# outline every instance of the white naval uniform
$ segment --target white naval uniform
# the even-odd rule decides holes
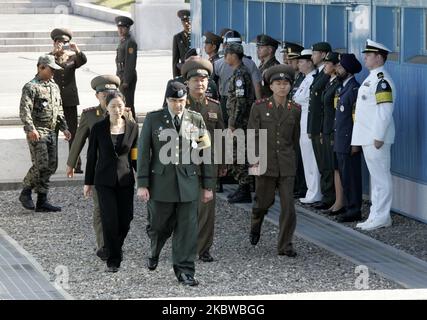
[[[362,146],[364,155],[370,175],[371,181],[371,200],[372,204],[368,221],[376,221],[382,223],[386,221],[390,221],[390,212],[392,201],[392,179],[390,169],[391,156],[390,151],[391,146],[394,142],[395,134],[395,128],[392,113],[393,113],[395,97],[395,86],[390,76],[383,66],[378,68],[371,70],[369,75],[364,81],[359,89],[356,105],[355,120],[354,124],[351,144],[355,146]],[[378,84],[381,80],[380,73],[390,86],[392,91],[392,101],[377,103],[376,93]],[[374,145],[374,140],[383,141],[384,145],[380,149],[376,149]],[[380,86],[387,87],[383,83]]]
[[[315,156],[311,139],[309,139],[307,132],[307,126],[309,102],[310,91],[310,87],[314,79],[313,77],[316,73],[316,70],[314,70],[306,75],[304,79],[301,83],[298,89],[293,96],[293,100],[297,103],[301,105],[301,119],[300,126],[301,130],[300,137],[300,146],[305,178],[307,187],[307,192],[305,198],[300,199],[302,203],[313,203],[319,201],[321,201],[322,197],[320,186],[320,175]]]

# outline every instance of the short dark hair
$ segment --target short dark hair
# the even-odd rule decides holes
[[[118,98],[122,99],[123,102],[126,103],[124,95],[119,91],[112,91],[110,92],[109,92],[106,98],[106,105],[108,106],[111,101],[112,100]]]

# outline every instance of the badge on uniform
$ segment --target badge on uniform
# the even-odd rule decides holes
[[[197,143],[193,138],[191,145],[192,148],[195,149],[199,146],[198,145]]]
[[[237,87],[241,87],[243,84],[242,80],[241,79],[237,79],[239,80],[236,80],[236,85]]]
[[[267,112],[266,115],[267,116],[271,115]]]
[[[382,83],[381,85],[382,89],[386,89],[387,88],[387,84],[386,83]]]
[[[344,107],[342,104],[340,107],[340,111],[343,112],[344,112]]]
[[[362,95],[362,100],[366,100],[367,97],[364,95]]]
[[[370,86],[370,81],[368,81],[362,84],[365,86],[368,87]]]
[[[128,47],[128,52],[129,54],[133,54],[134,52],[134,50],[131,46],[129,49]]]
[[[44,106],[42,107],[47,107],[48,106],[48,102],[47,101],[43,101],[42,105]]]
[[[217,114],[213,112],[208,112],[208,118],[211,119],[217,119]]]

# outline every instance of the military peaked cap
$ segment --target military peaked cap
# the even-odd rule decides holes
[[[119,26],[129,27],[134,24],[134,21],[130,18],[126,16],[117,16],[115,19],[116,25]]]
[[[281,65],[276,65],[269,68],[265,71],[264,76],[267,82],[271,84],[273,81],[278,80],[286,80],[290,82],[292,84],[294,80],[294,75],[295,71],[292,67],[288,65],[280,64]]]
[[[94,89],[97,93],[100,92],[108,90],[118,90],[118,89],[120,85],[120,78],[114,75],[101,75],[92,79],[91,84],[92,89]]]
[[[194,76],[203,76],[207,77],[211,75],[213,70],[213,66],[212,66],[211,62],[205,59],[200,59],[196,60],[192,60],[185,62],[181,69],[181,73],[185,79],[189,79]]]
[[[51,39],[55,41],[59,40],[62,41],[70,41],[72,38],[72,34],[71,30],[63,28],[57,28],[53,30],[52,29],[50,36],[51,34]]]

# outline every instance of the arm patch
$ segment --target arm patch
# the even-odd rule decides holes
[[[381,78],[377,85],[375,96],[376,96],[376,102],[377,104],[386,103],[392,103],[393,101],[392,89],[389,83],[383,78]]]

